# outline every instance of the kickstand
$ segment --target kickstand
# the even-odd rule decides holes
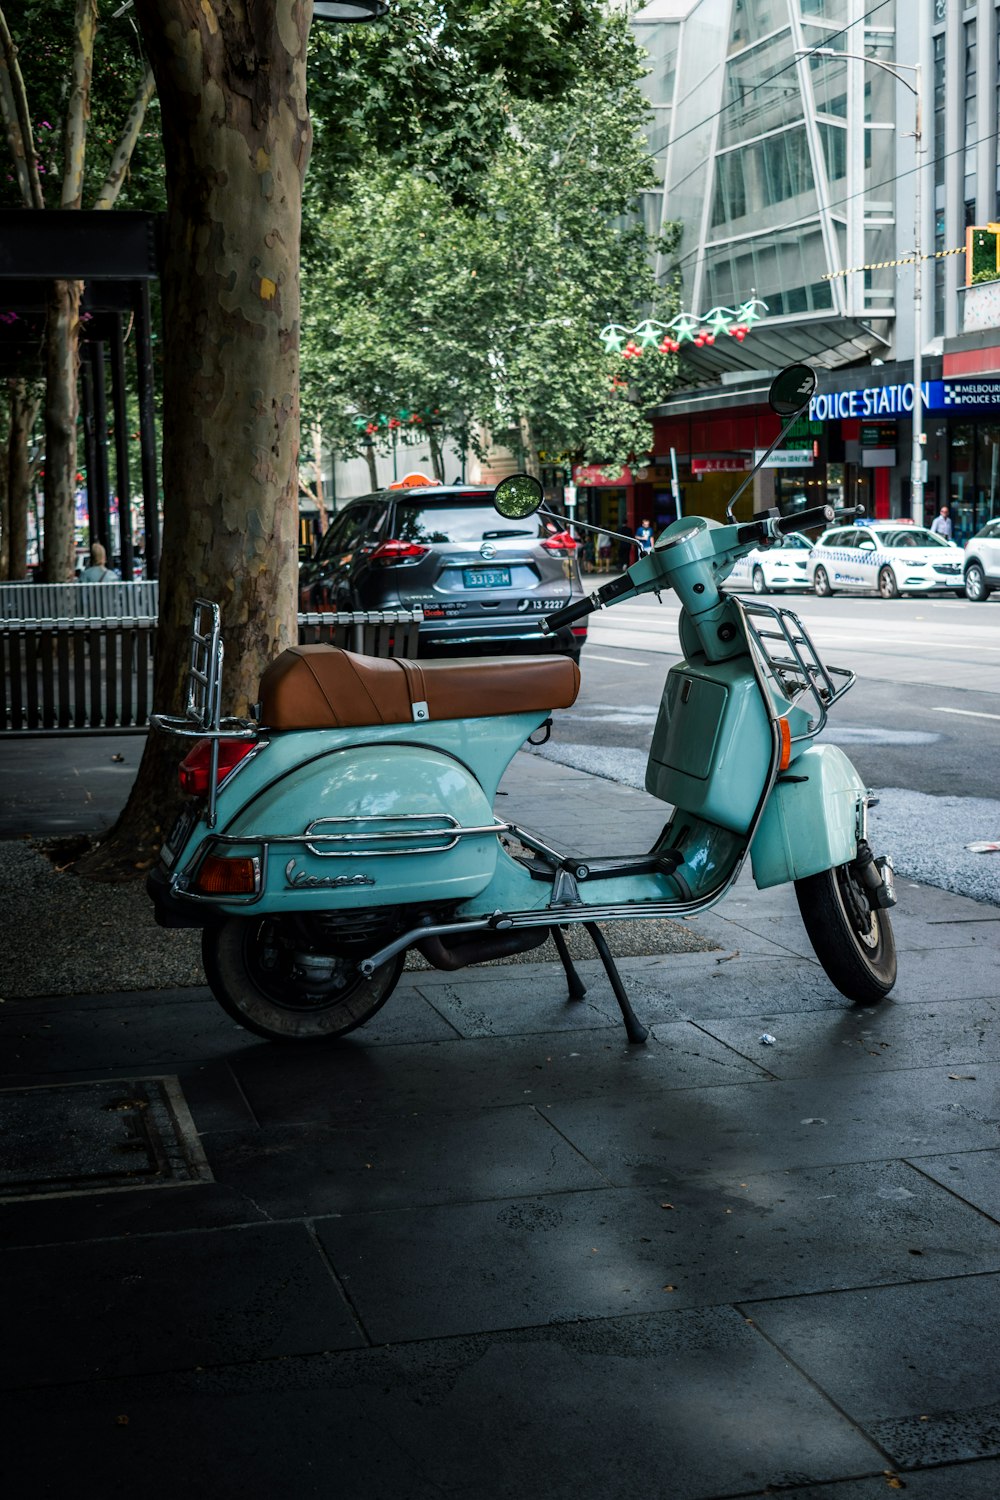
[[[633,1010],[622,981],[603,934],[596,923],[584,923],[604,966],[622,1013],[629,1042],[634,1043],[643,1043],[648,1035],[648,1030],[638,1020]]]
[[[581,1000],[587,993],[586,987],[575,968],[563,935],[558,926],[553,926],[550,931],[565,972],[569,987],[568,1000]]]

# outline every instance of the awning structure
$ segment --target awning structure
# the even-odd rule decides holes
[[[689,343],[682,345],[680,356],[680,374],[682,382],[689,385],[710,384],[726,371],[769,369],[775,371],[791,363],[807,363],[819,368],[833,369],[869,361],[873,354],[883,354],[889,347],[886,321],[882,320],[882,330],[859,320],[830,315],[824,318],[813,312],[797,317],[763,318],[754,325],[751,335],[743,342],[727,336],[717,338],[714,344],[699,347]]]

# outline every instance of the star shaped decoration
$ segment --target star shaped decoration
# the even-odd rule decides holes
[[[604,341],[605,353],[622,352],[626,330],[619,325],[609,324],[601,330],[600,337]]]

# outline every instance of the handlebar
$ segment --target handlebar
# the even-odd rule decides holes
[[[542,622],[543,633],[550,633],[577,620],[598,609],[612,602],[621,595],[632,593],[633,585],[628,573],[624,573],[600,587],[587,597],[567,605],[544,618]]]
[[[866,513],[863,505],[840,507],[821,505],[783,517],[773,517],[760,519],[739,527],[737,537],[740,543],[768,540],[800,530],[805,530],[818,526],[828,526],[836,521],[853,519]]]

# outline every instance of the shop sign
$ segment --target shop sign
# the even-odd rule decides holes
[[[888,416],[906,415],[912,412],[914,387],[912,383],[818,394],[810,400],[809,418],[821,421],[851,418],[867,419]],[[938,412],[959,411],[968,412],[1000,410],[1000,378],[981,378],[951,379],[922,382],[921,388],[925,409]]]
[[[755,457],[755,464],[759,464],[763,468],[812,468],[814,461],[814,457],[811,448],[807,450],[793,449],[775,449],[765,460],[764,455],[766,450],[756,450]]]
[[[995,410],[1000,407],[1000,379],[981,378],[947,380],[931,383],[941,389],[940,409],[948,411],[957,410],[973,411],[986,409]]]
[[[809,410],[810,419],[822,420],[877,417],[912,412],[914,387],[912,383],[819,394],[811,398]],[[940,386],[941,382],[924,382],[922,386],[924,407],[932,407],[932,387]]]
[[[692,458],[691,463],[691,474],[725,472],[744,472],[752,466],[748,458],[723,458]]]
[[[633,477],[630,469],[626,466],[596,465],[580,465],[573,468],[573,481],[576,485],[590,488],[601,487],[615,487],[633,484]]]

